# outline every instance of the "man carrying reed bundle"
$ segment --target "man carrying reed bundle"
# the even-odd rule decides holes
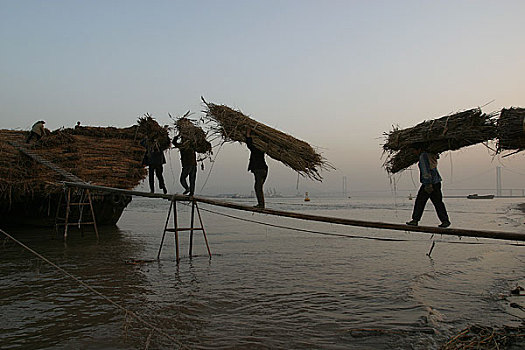
[[[196,152],[192,147],[190,141],[185,138],[184,135],[181,138],[181,143],[178,142],[179,135],[174,137],[172,144],[179,149],[180,153],[182,169],[180,177],[180,182],[184,189],[185,189],[183,193],[184,195],[188,194],[190,196],[194,196],[196,178],[197,170],[197,165]],[[189,176],[189,187],[186,180]]]
[[[248,170],[254,174],[255,181],[254,188],[258,203],[255,208],[265,209],[265,204],[263,186],[268,174],[268,167],[265,161],[265,153],[254,146],[252,136],[252,131],[249,126],[246,130],[246,144],[250,151],[250,156]]]
[[[451,151],[460,149],[464,147],[486,142],[496,137],[496,127],[493,119],[494,113],[488,114],[482,113],[481,108],[474,108],[469,110],[450,115],[444,116],[437,119],[425,121],[413,127],[404,129],[393,128],[394,130],[386,134],[387,138],[383,148],[388,155],[387,159],[384,164],[384,166],[388,172],[393,174],[407,168],[418,161],[418,157],[410,149],[411,145],[418,143],[426,143],[429,147],[428,151],[435,154],[439,154],[446,151]]]
[[[417,226],[422,217],[425,206],[429,198],[431,200],[442,223],[437,227],[445,228],[451,225],[443,200],[441,189],[441,183],[442,179],[437,169],[437,155],[428,152],[428,146],[424,143],[414,143],[411,148],[414,154],[418,155],[419,159],[418,165],[420,172],[420,178],[421,186],[418,192],[415,203],[412,216],[412,220],[405,224],[412,226]]]
[[[150,194],[155,192],[154,181],[154,177],[156,174],[159,184],[159,188],[162,189],[164,194],[168,193],[166,188],[163,176],[163,166],[166,162],[163,150],[161,148],[158,141],[154,141],[152,142],[145,138],[141,143],[142,146],[146,147],[146,152],[143,159],[143,165],[148,166],[149,174],[149,178]]]
[[[244,143],[246,138],[246,132],[247,128],[258,131],[253,136],[253,144],[257,149],[262,150],[270,157],[289,167],[300,174],[313,180],[322,181],[322,178],[319,172],[322,169],[329,170],[333,168],[314,148],[304,141],[298,139],[290,135],[270,127],[247,116],[240,112],[226,106],[209,103],[202,99],[206,106],[205,115],[205,119],[212,122],[210,129],[211,133],[220,137],[226,142],[235,142]]]
[[[175,126],[179,133],[173,140],[173,145],[177,148],[179,148],[182,167],[180,178],[180,182],[185,190],[182,194],[194,195],[197,170],[197,160],[196,153],[211,154],[212,150],[212,147],[210,142],[206,140],[206,134],[202,128],[198,126],[196,122],[189,119],[186,117],[190,114],[190,110],[183,116],[175,121]],[[189,186],[186,180],[189,176]],[[178,142],[180,138],[180,143]]]

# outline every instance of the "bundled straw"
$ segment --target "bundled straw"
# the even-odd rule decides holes
[[[211,143],[206,140],[206,134],[202,128],[195,125],[195,121],[190,120],[186,117],[189,113],[189,111],[186,115],[180,118],[175,121],[175,125],[182,140],[189,141],[189,147],[198,153],[211,153],[212,149]]]
[[[150,114],[146,114],[142,117],[139,117],[138,122],[138,132],[146,138],[146,142],[148,147],[153,147],[158,148],[163,151],[169,148],[171,143],[169,137],[168,129],[160,126],[154,118]]]
[[[333,168],[329,163],[306,142],[297,139],[289,135],[258,122],[246,116],[239,111],[234,110],[224,105],[217,105],[212,103],[208,103],[203,99],[207,109],[205,111],[207,119],[216,123],[217,125],[211,129],[213,133],[220,135],[226,142],[246,142],[246,129],[251,127],[254,146],[260,150],[265,152],[272,158],[283,163],[297,172],[302,175],[318,181],[323,181],[319,173],[319,168],[327,170]]]
[[[383,147],[384,151],[390,154],[384,164],[384,166],[388,172],[395,173],[410,166],[418,161],[417,155],[413,154],[411,150],[414,144],[427,144],[426,150],[436,154],[451,150],[456,150],[468,146],[488,141],[496,137],[496,127],[492,119],[493,115],[483,114],[479,108],[477,108],[429,121],[425,121],[419,124],[414,127],[401,130],[396,128],[386,135],[387,140]]]
[[[498,143],[497,147],[499,152],[506,150],[514,150],[521,151],[525,149],[525,108],[511,108],[509,109],[503,109],[497,122]]]
[[[452,338],[440,348],[441,350],[474,349],[514,349],[523,348],[525,345],[525,327],[523,326],[514,327],[508,326],[504,326],[500,328],[494,328],[486,326],[473,325],[466,328]]]

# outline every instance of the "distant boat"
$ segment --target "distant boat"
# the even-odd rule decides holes
[[[304,201],[308,202],[309,200],[310,202],[310,199],[308,195],[308,192],[305,192],[305,196]]]
[[[411,192],[408,197],[409,200],[412,200],[413,198]]]
[[[486,195],[471,194],[466,197],[469,199],[493,199],[495,196],[491,194],[487,195]]]

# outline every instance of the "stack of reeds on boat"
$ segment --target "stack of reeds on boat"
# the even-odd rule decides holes
[[[23,131],[5,130],[0,130],[0,199],[9,199],[9,202],[24,198],[36,196],[40,197],[60,192],[61,188],[55,184],[65,179],[54,171],[34,161],[10,145],[7,141],[14,141],[30,149],[38,155],[86,181],[99,185],[127,189],[131,189],[138,185],[146,176],[146,171],[141,163],[145,150],[139,143],[131,129],[82,127],[78,127],[74,129],[60,129],[47,134],[38,141],[25,144],[27,133]]]
[[[242,113],[224,105],[217,105],[212,103],[208,103],[202,99],[206,106],[206,118],[216,124],[210,128],[212,132],[219,135],[227,142],[246,142],[246,132],[249,127],[252,131],[251,134],[254,146],[258,149],[265,152],[270,157],[282,163],[296,171],[303,176],[319,181],[323,180],[319,173],[320,169],[328,170],[333,168],[328,162],[307,143],[292,136],[265,125],[247,116]]]
[[[211,153],[212,149],[212,145],[206,138],[206,134],[202,128],[196,125],[196,121],[191,120],[185,116],[183,116],[175,121],[175,126],[178,132],[179,138],[180,136],[179,142],[183,143],[182,147],[188,147],[198,153],[204,154],[207,153]]]
[[[497,145],[499,153],[500,152],[507,150],[521,151],[525,149],[525,108],[511,108],[507,109],[503,109],[497,122],[498,141]]]
[[[387,140],[383,147],[384,152],[388,153],[384,166],[389,173],[395,173],[407,168],[418,161],[418,157],[412,150],[415,144],[425,145],[426,151],[437,154],[447,151],[454,150],[484,142],[494,139],[496,136],[496,126],[493,120],[494,114],[483,114],[480,108],[473,109],[435,119],[423,122],[411,128],[403,129],[394,128],[392,131],[386,134]]]

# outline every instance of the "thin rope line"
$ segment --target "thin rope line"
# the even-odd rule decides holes
[[[214,214],[228,217],[247,222],[256,223],[262,225],[279,228],[287,229],[302,232],[312,233],[324,235],[341,237],[350,238],[354,238],[375,240],[386,241],[395,241],[399,242],[408,241],[403,239],[383,238],[369,237],[365,236],[349,235],[335,233],[325,232],[303,229],[281,225],[267,223],[260,221],[242,218],[235,216],[203,208],[198,209],[209,212]],[[184,205],[189,205],[185,203]]]
[[[243,218],[232,215],[214,211],[209,209],[203,208],[198,209],[211,213],[235,219],[242,221],[254,223],[262,225],[267,226],[309,233],[346,238],[350,238],[372,240],[384,241],[403,242],[425,242],[422,240],[405,239],[387,238],[375,237],[343,234],[310,230],[287,226],[282,225],[272,224],[260,221]],[[484,245],[482,244],[505,246],[522,246],[522,244],[516,243],[503,243],[477,242],[467,242],[435,240],[435,242],[455,244],[461,244]],[[189,207],[190,203],[181,203],[181,204]],[[430,239],[434,239],[432,238],[436,235],[434,233]]]
[[[78,278],[52,262],[45,257],[16,239],[1,229],[0,228],[0,232],[13,241],[39,258],[64,274],[77,282],[84,287],[88,289],[102,298],[114,306],[125,312],[128,315],[130,315],[140,322],[141,322],[155,331],[171,340],[177,344],[182,347],[178,340],[172,336],[158,328],[156,326],[145,320],[134,312],[129,310],[105,296],[101,293]]]
[[[202,192],[208,181],[213,169],[214,165],[219,154],[225,142],[223,142],[219,145],[219,149],[218,149],[212,162],[211,163],[210,171],[209,171],[204,183],[201,188],[200,192]]]

